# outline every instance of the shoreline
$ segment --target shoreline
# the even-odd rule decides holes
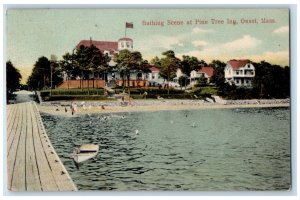
[[[133,100],[130,105],[125,106],[121,106],[121,102],[115,101],[110,102],[104,101],[75,102],[72,102],[73,104],[77,105],[77,110],[74,115],[80,115],[98,113],[115,113],[138,112],[160,111],[175,110],[191,110],[214,109],[225,109],[248,108],[267,108],[290,107],[289,100],[272,100],[268,100],[265,102],[261,100],[248,102],[248,100],[243,101],[238,99],[235,103],[228,104],[214,103],[204,102],[200,100]],[[55,102],[55,104],[46,102],[47,104],[38,105],[39,111],[53,115],[72,116],[70,108],[71,102],[60,102]],[[67,109],[67,112],[64,110]]]

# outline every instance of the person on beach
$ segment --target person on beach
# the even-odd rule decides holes
[[[146,96],[149,94],[145,91],[143,94],[143,98],[146,99]]]
[[[67,112],[67,107],[65,107],[65,112]]]
[[[73,106],[72,105],[71,110],[72,115],[76,114],[75,113],[75,110]]]

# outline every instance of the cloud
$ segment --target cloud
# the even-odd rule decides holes
[[[261,45],[261,40],[259,40],[249,35],[244,35],[243,37],[227,43],[221,45],[220,47],[225,49],[233,51],[238,50],[247,49],[257,47],[260,43]]]
[[[221,54],[214,54],[208,53],[198,50],[194,51],[193,51],[182,53],[183,54],[178,54],[177,53],[178,57],[182,57],[182,55],[188,55],[197,57],[198,59],[202,59],[209,63],[213,60],[220,60],[224,62],[226,62],[231,59],[250,59],[250,60],[255,62],[259,62],[264,60],[272,64],[275,64],[283,66],[289,65],[289,51],[268,51],[264,52],[261,54],[256,54],[248,55],[250,54],[239,55],[235,55],[229,52]]]
[[[188,46],[187,44],[190,44],[190,41],[192,37],[198,37],[199,34],[215,32],[214,30],[210,29],[204,29],[196,27],[191,32],[179,34],[175,36],[155,35],[149,36],[149,38],[141,43],[140,44],[136,43],[136,47],[135,48],[147,54],[158,49],[162,49],[167,50],[172,49],[177,46],[177,47],[181,47]],[[204,46],[208,44],[204,42],[206,41],[202,41],[202,44],[198,43],[198,46]],[[193,45],[197,47],[197,42]]]
[[[193,42],[192,40],[192,44],[196,47],[203,46],[205,46],[209,44],[205,41],[201,40],[195,40]]]
[[[254,55],[247,57],[251,60],[256,61],[254,62],[259,62],[263,60],[264,60],[273,64],[277,64],[283,66],[289,65],[289,51],[267,51],[259,55]]]
[[[192,31],[192,33],[196,33],[194,34],[199,33],[211,33],[215,31],[211,29],[204,29],[196,27],[196,29],[195,27]]]
[[[256,38],[249,35],[245,35],[229,42],[218,44],[212,44],[206,45],[203,49],[195,50],[190,51],[178,54],[177,54],[179,58],[183,55],[188,55],[197,57],[198,59],[202,59],[207,62],[211,62],[212,60],[217,59],[225,62],[231,59],[249,59],[253,61],[258,62],[264,60],[273,64],[283,65],[281,66],[289,65],[289,51],[266,51],[262,53],[258,54],[250,53],[248,52],[256,52],[252,50],[258,49],[262,42],[262,41]],[[200,44],[206,41],[200,41],[196,42],[194,41],[191,43]]]
[[[288,33],[289,31],[289,27],[287,26],[283,26],[279,28],[274,30],[273,33],[277,34]]]
[[[195,55],[198,54],[202,60],[203,57],[208,59],[212,58],[217,59],[222,59],[233,58],[235,57],[249,54],[249,50],[255,49],[257,47],[262,43],[262,41],[253,37],[249,35],[245,35],[240,38],[235,39],[235,40],[224,43],[216,44],[210,44],[209,46],[205,46],[202,50],[198,52],[196,51],[191,51],[191,53]]]

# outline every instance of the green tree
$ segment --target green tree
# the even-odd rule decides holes
[[[74,55],[69,53],[67,53],[61,57],[63,58],[62,60],[58,62],[61,69],[65,74],[66,72],[66,75],[68,83],[68,90],[69,88],[69,82],[70,78],[74,72]]]
[[[7,101],[9,97],[20,85],[20,81],[22,77],[18,69],[15,67],[14,66],[11,61],[7,61],[9,62],[6,62],[6,85]]]
[[[182,89],[182,87],[186,87],[189,83],[190,81],[188,77],[186,76],[180,76],[178,80],[178,82],[181,87]]]
[[[62,80],[60,72],[60,67],[56,62],[51,64],[51,60],[50,62],[47,57],[43,56],[37,60],[27,81],[27,84],[29,88],[35,90],[39,90],[43,88],[49,88],[51,84],[51,65],[53,74],[52,77],[52,81],[53,85],[55,85],[61,82]]]
[[[253,82],[253,92],[256,97],[267,98],[285,98],[290,96],[290,70],[288,66],[282,67],[278,65],[271,65],[270,63],[263,61],[259,62],[261,63],[253,63],[253,64],[255,68],[255,76]]]
[[[167,80],[168,84],[168,95],[169,93],[169,81],[175,77],[176,76],[176,72],[178,68],[181,68],[181,63],[180,59],[176,58],[175,55],[174,51],[170,50],[167,51],[162,53],[163,57],[164,56],[161,60],[161,65],[160,76]]]
[[[213,60],[209,65],[213,67],[214,68],[216,73],[213,76],[210,81],[211,83],[215,83],[218,88],[219,86],[219,88],[223,86],[224,86],[225,83],[224,70],[226,66],[226,63],[223,62],[218,60]]]
[[[37,89],[39,90],[43,88],[50,87],[50,74],[51,76],[50,62],[47,57],[43,56],[39,58],[38,59],[34,65],[34,66],[27,82],[28,86],[33,89]]]
[[[206,86],[207,84],[207,78],[203,75],[205,74],[202,74],[197,82],[198,85],[201,86]]]
[[[74,58],[74,67],[76,71],[80,71],[81,83],[81,87],[83,90],[83,79],[89,80],[90,78],[90,74],[92,73],[94,79],[95,73],[96,72],[98,72],[107,70],[110,59],[107,54],[103,55],[101,51],[96,47],[94,45],[88,46],[84,46],[82,45],[78,48],[77,48],[73,56]],[[88,87],[89,89],[89,84]]]
[[[161,61],[157,56],[153,58],[150,62],[150,64],[154,65],[158,67],[161,67]]]
[[[137,51],[131,52],[129,50],[125,49],[123,50],[122,50],[115,56],[114,60],[117,64],[117,67],[123,80],[123,87],[125,87],[125,80],[129,81],[128,82],[127,84],[129,88],[130,76],[131,72],[135,72],[148,70],[149,68],[148,62],[144,61],[141,53]]]
[[[142,62],[138,67],[138,71],[141,72],[146,73],[150,73],[151,72],[150,67],[150,63],[149,65],[148,60],[143,60]]]
[[[196,69],[199,65],[199,62],[197,58],[192,56],[192,57],[184,55],[183,55],[181,63],[181,69],[182,71],[186,76],[190,76],[191,71]]]

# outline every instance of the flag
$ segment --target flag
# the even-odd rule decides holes
[[[133,28],[133,23],[130,23],[126,22],[126,28]]]

